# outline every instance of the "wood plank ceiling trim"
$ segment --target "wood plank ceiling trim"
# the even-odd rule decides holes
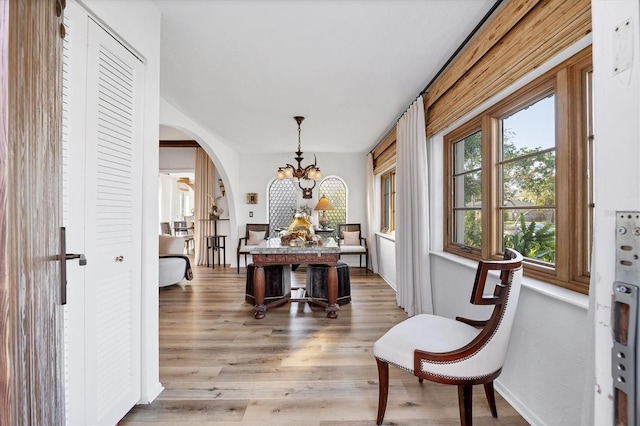
[[[425,109],[427,118],[427,137],[435,134],[485,101],[541,65],[563,50],[591,32],[591,9],[589,0],[543,0],[536,2],[527,2],[526,7],[517,8],[523,2],[515,1],[509,2],[482,33],[478,35],[461,55],[434,85],[424,98]]]

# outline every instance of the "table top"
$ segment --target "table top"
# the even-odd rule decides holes
[[[262,242],[258,245],[252,247],[250,251],[251,254],[292,254],[339,253],[339,246],[333,237],[322,238],[322,245],[310,245],[298,246],[282,245],[279,238],[271,238]]]

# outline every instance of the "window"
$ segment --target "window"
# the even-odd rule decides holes
[[[445,136],[445,250],[476,259],[498,257],[510,246],[525,255],[525,274],[584,293],[588,291],[590,250],[593,218],[593,161],[591,65],[591,49],[587,49]]]
[[[482,204],[481,171],[481,131],[474,128],[474,132],[453,144],[453,235],[453,241],[468,250],[474,249],[479,250],[482,244],[481,219],[482,215],[481,208]]]
[[[269,215],[270,233],[272,237],[276,236],[278,228],[284,228],[288,227],[292,220],[293,214],[296,210],[296,187],[291,179],[284,179],[282,180],[274,179],[269,186]]]
[[[386,172],[381,175],[381,223],[380,227],[382,232],[391,233],[395,232],[395,203],[396,199],[395,174],[395,168]]]
[[[347,186],[342,178],[335,176],[328,176],[320,182],[317,193],[319,197],[325,195],[330,201],[335,209],[326,211],[326,215],[329,221],[329,227],[335,230],[338,224],[346,223],[347,219]],[[324,235],[335,236],[335,232]]]

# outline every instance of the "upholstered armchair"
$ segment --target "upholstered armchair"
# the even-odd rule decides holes
[[[340,250],[339,256],[341,257],[345,255],[359,255],[360,259],[360,267],[362,267],[362,258],[364,255],[366,272],[368,274],[368,257],[369,259],[367,241],[365,237],[362,237],[360,224],[338,224],[338,243]]]
[[[240,273],[240,256],[244,254],[245,266],[247,265],[247,256],[250,252],[253,246],[260,244],[261,242],[269,237],[269,224],[246,224],[245,237],[239,238],[237,250],[237,272]]]
[[[377,424],[381,424],[385,414],[388,396],[389,364],[413,373],[421,381],[426,380],[458,386],[458,397],[461,425],[472,425],[472,385],[483,384],[492,416],[497,418],[493,381],[501,372],[506,355],[519,296],[522,278],[522,254],[506,248],[505,259],[500,261],[481,261],[478,266],[471,298],[471,304],[495,306],[488,320],[476,321],[460,317],[453,319],[427,314],[416,315],[396,325],[375,342],[373,351],[378,365],[379,385],[379,398]],[[485,293],[486,279],[494,279],[488,271],[499,271],[500,280],[490,292]]]
[[[164,287],[180,283],[183,279],[192,280],[193,276],[190,264],[189,258],[183,254],[185,241],[183,237],[160,235],[159,238],[159,287]]]

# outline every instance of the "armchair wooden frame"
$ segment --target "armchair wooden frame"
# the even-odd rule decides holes
[[[456,316],[456,321],[481,329],[479,334],[464,346],[447,352],[432,352],[416,349],[414,353],[413,374],[418,377],[420,384],[425,379],[439,383],[457,385],[461,425],[472,425],[472,385],[483,384],[493,418],[497,418],[493,381],[501,372],[512,323],[509,323],[505,342],[500,343],[504,346],[501,354],[503,358],[496,370],[478,374],[456,374],[456,364],[469,360],[490,345],[503,321],[508,301],[512,298],[516,304],[521,281],[517,282],[517,289],[512,293],[512,285],[514,274],[518,271],[518,280],[521,280],[523,256],[515,251],[507,249],[503,261],[480,261],[476,273],[471,299],[471,304],[482,305],[495,305],[491,315],[488,320],[478,321]],[[389,362],[376,356],[379,378],[379,401],[377,419],[378,426],[382,423],[386,410],[389,380]],[[484,291],[488,272],[493,270],[500,271],[500,280],[491,296],[485,296]],[[441,366],[448,366],[445,373]],[[435,365],[440,366],[430,370]],[[509,308],[515,309],[515,305]]]
[[[245,237],[239,238],[238,242],[237,251],[237,273],[240,274],[240,256],[244,254],[245,266],[247,265],[247,255],[249,252],[244,250],[249,239],[250,231],[259,232],[265,231],[265,238],[266,240],[269,236],[270,229],[268,224],[263,224],[247,223],[245,231]]]
[[[360,268],[362,268],[362,256],[366,257],[365,258],[365,273],[368,273],[369,269],[369,252],[366,238],[362,236],[361,225],[358,223],[348,223],[344,224],[338,224],[337,235],[337,240],[341,250],[340,253],[340,258],[344,255],[358,255],[360,259]],[[344,251],[343,253],[344,241],[343,232],[353,232],[357,231],[359,233],[358,236],[360,243],[363,249],[360,251]]]

